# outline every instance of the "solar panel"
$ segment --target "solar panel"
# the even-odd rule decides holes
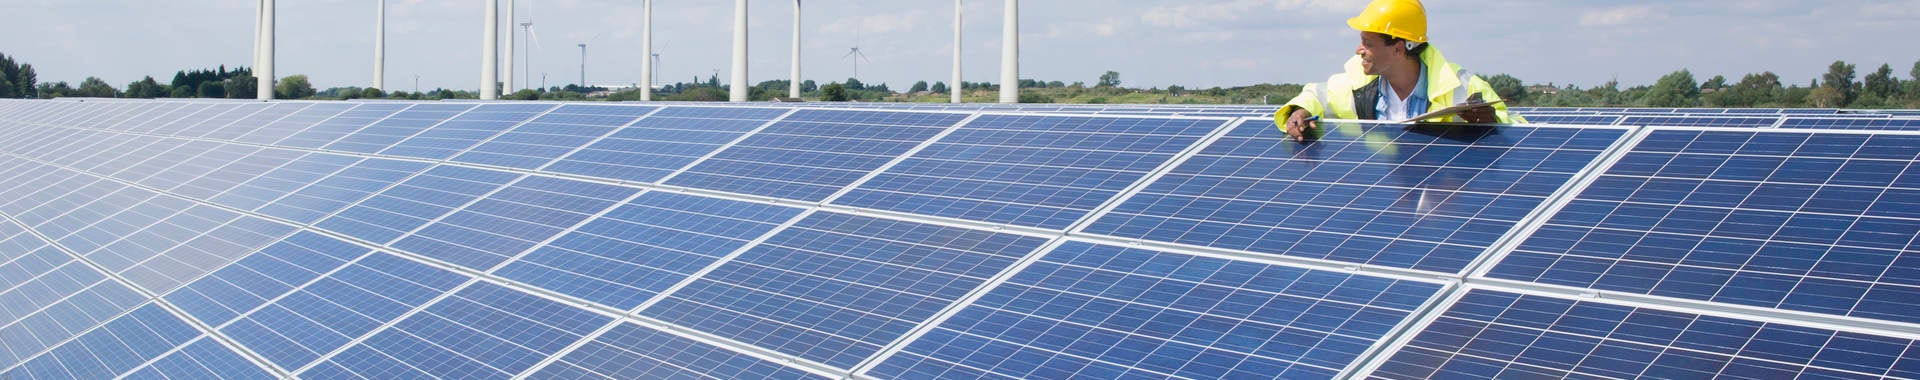
[[[1533,124],[1587,125],[1614,125],[1620,122],[1623,116],[1615,115],[1587,115],[1565,114],[1528,114],[1523,115],[1528,123]]]
[[[1781,117],[1735,116],[1657,116],[1636,115],[1626,117],[1620,121],[1618,125],[1655,126],[1706,126],[1729,127],[1769,127],[1779,122]]]
[[[800,110],[666,180],[665,184],[806,201],[820,201],[961,121],[968,114],[833,110]]]
[[[1920,130],[1920,118],[1878,119],[1848,118],[1800,117],[1787,117],[1778,127],[1785,129],[1824,129],[1847,130]]]
[[[497,273],[506,278],[620,309],[632,309],[796,216],[802,209],[661,192],[648,192],[503,268]]]
[[[790,111],[781,109],[672,107],[646,117],[552,163],[544,170],[638,182],[654,182],[690,164]]]
[[[1040,248],[1046,239],[1034,237],[834,213],[820,212],[809,216],[735,257],[642,311],[641,315],[842,369],[850,369],[881,350],[1021,258]]]
[[[326,145],[324,149],[360,153],[377,153],[423,131],[468,111],[477,105],[467,104],[438,104],[428,103],[413,105],[356,130]]]
[[[1462,297],[1369,376],[1384,379],[1485,378],[1910,378],[1920,375],[1913,367],[1920,359],[1914,340],[1822,328],[1569,299],[1476,289]]]
[[[1190,119],[1061,117],[982,115],[833,201],[837,204],[1063,230],[1221,126],[1226,120]]]
[[[813,374],[769,360],[735,352],[709,344],[629,323],[622,323],[611,330],[531,375],[535,378],[608,378],[625,379],[710,377],[727,378],[798,379],[803,378],[828,379],[823,376]]]
[[[480,105],[429,129],[412,136],[380,152],[384,155],[436,159],[446,159],[458,154],[486,140],[531,118],[544,113],[555,106],[550,104],[486,104]]]
[[[1249,122],[1234,129],[1085,228],[1088,233],[1345,262],[1448,272],[1460,271],[1624,134],[1620,129],[1584,129],[1507,126],[1495,127],[1323,123],[1324,134],[1311,143],[1296,143],[1267,123]]]
[[[657,107],[606,106],[588,105],[563,105],[558,108],[492,139],[454,158],[455,161],[527,169],[541,168],[549,162],[590,143],[637,119],[654,111]]]
[[[601,103],[93,100],[0,102],[0,232],[0,378],[513,377],[913,378],[962,377],[1602,377],[1785,376],[1906,377],[1914,320],[1900,315],[1919,285],[1905,257],[1920,230],[1919,186],[1907,172],[1920,155],[1920,136],[1911,132],[1692,128],[1400,125],[1333,121],[1313,143],[1292,143],[1263,118],[1272,106]],[[1726,116],[1737,109],[1547,110],[1598,118]],[[1885,113],[1820,112],[1817,120],[1894,120]]]
[[[1334,378],[1384,336],[1439,292],[1439,285],[1070,241],[1054,250],[882,362],[866,374],[887,378]]]
[[[1914,249],[1920,229],[1920,176],[1911,175],[1920,149],[1920,136],[1804,132],[1659,129],[1648,135],[1486,274],[1490,277],[1586,288],[1904,322],[1920,321],[1909,308],[1920,292],[1920,278],[1906,254]]]

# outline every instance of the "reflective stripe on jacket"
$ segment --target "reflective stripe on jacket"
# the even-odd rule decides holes
[[[1302,92],[1275,113],[1275,124],[1284,129],[1287,118],[1294,109],[1305,109],[1311,114],[1331,119],[1373,119],[1374,99],[1358,99],[1357,94],[1377,94],[1377,91],[1368,91],[1379,77],[1365,74],[1357,54],[1345,63],[1345,72],[1332,75],[1325,83],[1307,84]],[[1501,99],[1486,81],[1447,61],[1437,48],[1430,45],[1421,53],[1420,60],[1425,66],[1428,80],[1427,93],[1430,110],[1451,106],[1468,98],[1468,94],[1479,93],[1484,101],[1490,102]],[[1493,105],[1499,123],[1525,123],[1524,117],[1509,114],[1506,104]],[[1437,121],[1464,122],[1457,116],[1451,116]]]

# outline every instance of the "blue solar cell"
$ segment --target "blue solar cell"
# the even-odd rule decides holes
[[[1725,377],[1748,378],[1839,377],[1850,378],[1911,377],[1920,360],[1912,340],[1781,324],[1474,289],[1457,302],[1370,375],[1375,378],[1398,379],[1459,378],[1692,378]]]
[[[220,140],[231,140],[277,121],[318,103],[285,102],[287,103],[252,104],[233,113],[243,116],[224,125],[205,125],[199,131],[188,131],[182,135],[198,138]]]
[[[808,201],[822,200],[965,118],[967,114],[831,110],[801,110],[667,180],[667,184]]]
[[[1530,114],[1524,116],[1529,124],[1535,124],[1588,125],[1614,125],[1622,119],[1622,116],[1616,115],[1542,115]]]
[[[363,153],[374,153],[379,152],[410,137],[472,109],[475,105],[467,104],[416,104],[401,111],[393,114],[344,136],[326,145],[324,149]]]
[[[213,325],[220,325],[287,293],[370,252],[368,249],[311,232],[302,231],[280,241],[165,296],[166,300],[200,321]]]
[[[160,252],[154,257],[118,273],[134,284],[154,293],[164,293],[226,265],[292,233],[295,227],[250,216],[243,216],[218,227],[201,230],[206,232]]]
[[[335,379],[347,375],[370,378],[414,377],[481,378],[505,378],[529,369],[543,359],[576,342],[612,319],[585,310],[484,282],[470,286],[342,352],[302,376]]]
[[[1842,135],[1785,131],[1739,132],[1660,130],[1653,133],[1529,237],[1487,275],[1493,277],[1579,287],[1899,321],[1920,321],[1905,305],[1920,292],[1920,276],[1906,276],[1903,252],[1915,249],[1914,238],[1920,231],[1920,202],[1907,194],[1920,194],[1920,185],[1896,182],[1916,171],[1912,153],[1897,153],[1907,158],[1866,158],[1863,146],[1870,139],[1893,136]]]
[[[63,270],[52,273],[38,281],[13,289],[10,293],[26,293],[37,298],[50,292],[66,290],[51,288],[66,286],[54,282],[71,281],[84,281],[92,285],[75,292],[69,292],[46,298],[54,300],[44,303],[23,303],[16,299],[3,300],[5,305],[24,305],[17,312],[22,318],[9,318],[7,324],[0,326],[0,367],[13,366],[35,354],[108,321],[146,301],[146,297],[125,286],[107,280],[97,272],[88,270],[83,274]],[[67,276],[89,276],[89,278],[74,279]],[[85,270],[78,262],[69,265]]]
[[[333,173],[255,210],[262,214],[278,217],[301,223],[315,222],[391,185],[428,168],[433,164],[419,162],[370,158]]]
[[[207,167],[203,171],[179,173],[182,177],[190,179],[178,186],[170,189],[174,193],[192,199],[209,199],[235,188],[246,182],[264,175],[272,170],[304,155],[302,152],[278,149],[259,149],[224,162],[220,162],[221,166]],[[175,168],[177,172],[187,167],[183,165]]]
[[[591,378],[636,379],[700,378],[772,379],[825,378],[779,364],[629,323],[622,323],[606,333],[532,374],[531,378]]]
[[[339,212],[315,225],[320,228],[379,244],[385,244],[519,178],[519,174],[454,166],[437,166]]]
[[[1620,121],[1618,125],[1651,126],[1707,126],[1730,127],[1769,127],[1780,121],[1780,117],[1742,116],[1667,116],[1629,115]]]
[[[1266,124],[1246,122],[1084,229],[1091,233],[1321,259],[1457,273],[1624,134],[1623,130],[1519,127],[1407,126],[1380,124],[1323,124],[1324,134],[1311,143],[1296,143]]]
[[[816,213],[771,237],[642,312],[649,317],[841,368],[851,368],[1011,265],[1015,260],[1039,248],[1046,239],[833,213]]]
[[[159,255],[180,243],[193,239],[230,221],[240,218],[239,214],[209,206],[195,205],[170,216],[158,223],[136,231],[130,231],[118,240],[91,252],[81,252],[84,257],[106,269],[117,273],[124,271]]]
[[[214,203],[245,210],[254,210],[272,203],[277,199],[299,190],[360,161],[360,159],[349,156],[329,154],[307,154],[237,187],[210,199]]]
[[[501,269],[501,276],[620,309],[631,309],[797,215],[801,209],[660,192],[644,194]]]
[[[477,270],[486,271],[633,195],[638,189],[545,177],[529,176],[392,243],[393,247]]]
[[[0,375],[5,378],[109,378],[116,374],[131,370],[147,361],[158,357],[199,336],[199,331],[178,318],[169,314],[158,306],[149,304],[59,346],[43,355],[18,365]]]
[[[432,159],[446,159],[458,154],[555,107],[551,104],[483,104],[383,150],[379,154]]]
[[[1080,219],[1225,123],[1221,120],[1191,119],[1056,117],[985,115],[976,119],[834,201],[840,204],[999,223],[1061,229]]]
[[[1779,128],[1788,129],[1825,129],[1848,130],[1920,130],[1920,118],[1879,119],[1873,118],[1826,118],[1804,117],[1788,117],[1780,124]]]
[[[658,107],[579,105],[565,105],[494,138],[453,159],[454,161],[528,169],[536,169],[568,153],[580,148],[653,111]]]
[[[263,125],[242,135],[231,137],[232,141],[261,144],[272,144],[302,131],[308,128],[355,108],[357,104],[325,102],[326,103],[313,103],[308,107],[285,117]]]
[[[1075,242],[1059,247],[875,367],[869,374],[892,378],[1062,378],[1080,376],[1107,378],[1332,378],[1439,292],[1440,285]]]
[[[343,137],[354,133],[376,122],[409,108],[410,104],[390,103],[367,103],[358,105],[351,109],[338,114],[272,143],[276,145],[305,148],[318,148],[326,146]]]
[[[171,123],[151,129],[145,133],[185,137],[202,133],[206,130],[216,128],[236,120],[257,107],[265,106],[264,104],[215,103],[209,104],[192,114],[181,118]]]
[[[202,338],[141,368],[128,373],[127,377],[137,379],[254,379],[274,377],[250,360],[210,339]]]
[[[548,165],[544,170],[639,182],[651,182],[661,179],[747,133],[788,112],[783,109],[737,108],[669,107],[631,124]]]
[[[370,254],[283,297],[256,309],[239,319],[220,327],[221,331],[238,343],[283,369],[297,369],[401,316],[460,285],[467,277],[386,254]]]

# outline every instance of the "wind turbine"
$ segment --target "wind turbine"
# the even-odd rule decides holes
[[[532,57],[532,51],[537,49],[539,46],[537,35],[532,28],[534,24],[534,10],[533,3],[529,1],[528,21],[519,24],[528,36],[529,46],[525,55],[526,66],[523,70],[523,80],[527,85],[531,85],[531,73],[533,64]],[[545,92],[544,83],[544,79],[539,92]]]
[[[842,57],[845,58],[851,58],[853,62],[853,78],[858,80],[858,69],[859,65],[862,60],[870,61],[861,51],[859,47],[860,36],[860,32],[857,26],[856,33],[856,42],[847,54]]]

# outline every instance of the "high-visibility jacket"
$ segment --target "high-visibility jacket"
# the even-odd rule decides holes
[[[1378,76],[1364,74],[1361,58],[1356,55],[1345,63],[1345,72],[1332,75],[1325,83],[1305,85],[1303,91],[1275,113],[1275,124],[1284,130],[1287,119],[1294,109],[1306,109],[1310,114],[1332,119],[1378,119],[1374,108],[1380,94],[1377,86]],[[1484,101],[1490,102],[1501,99],[1485,80],[1446,60],[1437,48],[1430,45],[1419,56],[1426,70],[1429,109],[1438,109],[1454,105],[1469,98],[1468,94],[1479,93]],[[1524,118],[1509,113],[1503,102],[1494,106],[1499,123],[1525,123]],[[1465,121],[1456,115],[1434,121],[1461,122]]]

